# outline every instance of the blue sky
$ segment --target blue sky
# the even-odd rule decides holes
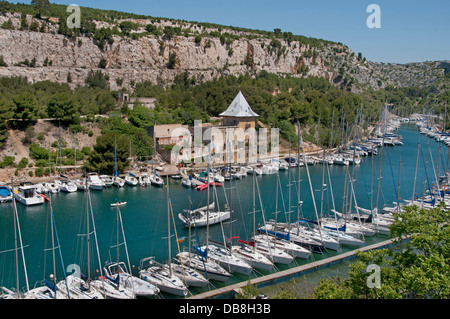
[[[426,1],[410,0],[307,0],[224,0],[182,0],[149,0],[145,1],[133,0],[124,1],[114,0],[49,0],[53,3],[64,4],[77,4],[81,6],[137,13],[157,17],[163,17],[203,22],[208,22],[271,31],[276,28],[296,34],[344,43],[357,53],[361,52],[369,61],[401,63],[437,60],[450,60],[450,20],[448,16],[450,12],[450,0],[430,0]],[[366,21],[370,14],[365,11],[370,3],[379,5],[381,12],[381,28],[368,29]],[[27,4],[31,1],[19,1]]]

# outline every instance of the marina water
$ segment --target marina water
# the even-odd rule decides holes
[[[379,202],[380,208],[385,204],[393,207],[399,189],[400,200],[412,198],[417,156],[419,153],[415,188],[417,195],[436,180],[434,169],[444,170],[447,163],[447,147],[421,134],[414,123],[403,124],[397,133],[403,136],[403,146],[385,146],[381,157],[381,146],[378,155],[364,157],[360,165],[351,166],[329,165],[331,186],[327,174],[324,180],[323,213],[327,212],[332,206],[330,190],[332,186],[336,210],[342,212],[346,168],[354,179],[354,189],[358,206],[369,209],[377,204],[378,180],[382,159],[382,175]],[[166,262],[168,257],[167,229],[168,225],[166,187],[133,187],[126,185],[122,188],[113,187],[98,191],[90,191],[101,262],[114,261],[116,257],[116,248],[109,249],[116,244],[116,210],[109,205],[119,200],[128,203],[120,207],[129,255],[133,273],[137,274],[140,259],[154,255],[157,261]],[[17,203],[30,289],[37,283],[49,278],[53,271],[49,241],[49,203],[29,208]],[[86,274],[85,245],[81,243],[79,234],[84,233],[86,209],[85,192],[61,193],[50,195],[52,203],[62,256],[66,268],[71,264],[79,264],[82,273]],[[210,226],[210,238],[217,241],[223,241],[222,233],[227,238],[238,236],[243,240],[249,240],[253,234],[253,203],[252,174],[240,180],[235,180],[215,189],[219,200],[220,208],[224,210],[225,198],[230,199],[233,213],[231,222]],[[191,201],[193,209],[207,204],[207,192],[184,188],[180,182],[169,178],[169,190],[173,216],[177,228],[174,236],[173,220],[171,220],[171,257],[175,256],[178,251],[177,238],[181,250],[188,250],[189,231],[176,216],[184,209],[188,209]],[[16,270],[14,248],[13,213],[12,203],[2,203],[0,207],[0,221],[1,251],[8,251],[0,254],[0,286],[15,287]],[[306,166],[291,169],[291,222],[297,219],[298,189],[300,185],[301,217],[316,219],[306,168]],[[256,191],[256,228],[263,223],[262,210],[266,220],[275,219],[276,184],[277,174],[256,176],[261,196],[262,208]],[[278,221],[287,222],[289,171],[279,171],[281,188],[278,204]],[[308,166],[311,178],[318,214],[321,208],[323,165],[317,164]],[[278,270],[284,269],[335,255],[355,248],[342,246],[338,251],[325,251],[322,255],[314,254],[307,260],[296,260],[288,266],[276,265]],[[242,281],[248,280],[247,276],[235,275],[225,283],[213,282],[205,288],[189,288],[192,294]],[[201,228],[197,231],[191,228],[191,244],[205,244],[206,228]],[[99,269],[96,251],[91,250],[91,275]],[[20,285],[23,290],[25,286],[23,266],[19,256]],[[386,236],[365,237],[367,244],[385,240]],[[63,274],[57,251],[57,278],[62,279]],[[126,262],[125,250],[120,246],[121,260]],[[251,277],[263,274],[255,270]],[[215,190],[211,188],[210,197],[211,202]],[[302,180],[298,184],[298,169]],[[421,149],[417,153],[419,141]]]

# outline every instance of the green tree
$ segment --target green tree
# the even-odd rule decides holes
[[[40,13],[50,8],[50,4],[49,0],[32,0],[31,3],[31,5],[33,5],[38,9],[39,13]]]
[[[23,121],[28,121],[35,120],[37,116],[38,106],[37,100],[35,96],[28,92],[22,92],[13,96],[12,101],[13,99],[13,105],[12,109],[13,113],[13,118],[17,119],[21,119]]]
[[[54,95],[50,100],[47,106],[46,110],[49,117],[57,119],[61,121],[66,124],[79,124],[79,115],[77,106],[76,102],[71,93],[65,92],[61,92]]]
[[[115,138],[117,138],[116,160],[117,170],[119,172],[128,166],[129,146],[129,138],[126,136],[122,136],[118,137],[114,132],[108,131],[98,137],[92,152],[89,154],[86,166],[87,170],[92,171],[98,171],[110,173],[113,171],[114,165],[114,150]]]

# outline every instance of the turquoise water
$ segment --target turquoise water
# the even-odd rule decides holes
[[[168,258],[167,226],[168,222],[166,188],[149,187],[148,188],[126,186],[120,189],[114,187],[100,191],[90,191],[101,263],[116,257],[116,249],[109,250],[116,242],[116,210],[109,205],[118,199],[128,203],[120,208],[131,264],[136,275],[140,259],[151,256],[162,262],[166,262]],[[383,152],[381,188],[379,204],[380,208],[386,203],[392,206],[392,202],[397,200],[397,190],[400,183],[400,199],[412,198],[418,141],[421,145],[416,185],[416,192],[421,193],[424,187],[435,180],[433,167],[445,167],[447,160],[447,147],[419,134],[415,124],[402,125],[398,132],[403,138],[404,146],[385,147]],[[78,236],[86,232],[86,193],[79,192],[70,194],[62,193],[52,195],[52,204],[64,265],[79,264],[83,273],[87,274],[85,236]],[[32,208],[17,203],[20,222],[28,277],[30,288],[53,272],[51,252],[43,250],[51,247],[49,227],[49,203]],[[238,236],[247,241],[253,233],[253,218],[252,175],[216,189],[222,209],[226,197],[230,197],[234,212],[233,223],[224,223],[223,228],[226,237]],[[381,155],[365,157],[361,165],[347,167],[354,180],[354,190],[359,206],[370,208],[372,190],[373,192],[372,206],[376,204]],[[183,209],[189,208],[189,198],[193,207],[205,206],[207,202],[207,192],[184,188],[178,182],[169,178],[169,190],[178,238],[186,238],[180,245],[181,250],[188,250],[188,232],[176,215]],[[315,212],[305,167],[292,169],[291,220],[297,217],[298,172],[300,168],[300,199],[304,202],[301,212],[302,217],[315,219]],[[276,174],[256,177],[259,186],[262,204],[262,210],[257,196],[256,201],[256,225],[263,223],[262,212],[264,210],[266,220],[275,218]],[[12,203],[0,204],[0,251],[14,249],[14,241]],[[0,286],[15,287],[15,252],[0,253]],[[329,167],[336,208],[342,210],[346,167],[333,165]],[[287,221],[288,191],[288,171],[280,171],[280,182],[283,196],[279,195],[278,210],[278,220]],[[321,204],[322,165],[308,166],[319,213]],[[213,282],[209,288],[190,290],[193,294],[248,279],[248,277],[237,275],[225,283]],[[321,255],[314,254],[312,260],[296,260],[293,266],[328,257],[352,249],[343,247],[339,252],[328,251]],[[222,226],[214,225],[210,227],[210,238],[222,241]],[[96,252],[91,250],[91,274],[99,268]],[[331,208],[331,196],[328,190],[324,195],[324,212]],[[175,237],[171,237],[171,256],[175,256],[178,250]],[[57,277],[63,277],[61,263],[57,252]],[[202,245],[206,236],[206,227],[197,231]],[[26,286],[20,257],[20,287]],[[387,239],[381,236],[367,239],[367,244]],[[197,234],[192,230],[191,238],[197,244]],[[121,260],[125,260],[124,248],[120,247]],[[328,176],[324,181],[330,190]],[[173,223],[170,219],[172,235],[174,232]],[[279,270],[289,266],[277,266]],[[400,181],[399,170],[401,160]]]

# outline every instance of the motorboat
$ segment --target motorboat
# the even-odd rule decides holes
[[[58,184],[57,183],[53,183],[48,182],[44,183],[44,185],[49,191],[49,193],[54,194],[58,193],[60,192],[60,188]]]
[[[8,186],[4,185],[0,185],[0,201],[1,203],[9,201],[11,201],[13,197],[12,193]]]
[[[106,187],[111,187],[113,184],[113,177],[108,175],[100,175],[99,177],[104,183]]]
[[[76,186],[77,186],[77,190],[80,191],[85,191],[87,188],[86,180],[84,179],[77,179],[73,181]]]
[[[150,176],[146,173],[142,173],[139,177],[139,185],[143,186],[147,186],[151,185],[151,183]]]
[[[29,206],[43,204],[45,200],[44,197],[39,194],[35,185],[20,185],[16,191],[15,189],[13,194],[15,199],[20,203]]]
[[[67,179],[64,179],[60,180],[56,180],[55,183],[59,188],[60,190],[61,191],[69,193],[76,192],[77,190],[77,185],[71,181]]]
[[[254,175],[252,174],[257,175],[262,175],[262,169],[260,167],[256,166],[248,166],[247,169],[247,174]]]
[[[103,190],[103,189],[106,185],[104,181],[98,177],[97,173],[89,173],[87,177],[88,178],[87,180],[89,188],[95,190]]]
[[[35,185],[37,188],[37,192],[40,194],[46,194],[50,191],[49,190],[44,184],[46,183],[36,183]]]
[[[195,210],[184,210],[178,214],[179,219],[181,220],[186,227],[200,227],[207,226],[207,221],[211,225],[219,223],[226,220],[230,219],[230,210],[226,209],[223,211],[214,211],[215,204],[213,203],[208,206],[202,207]]]

